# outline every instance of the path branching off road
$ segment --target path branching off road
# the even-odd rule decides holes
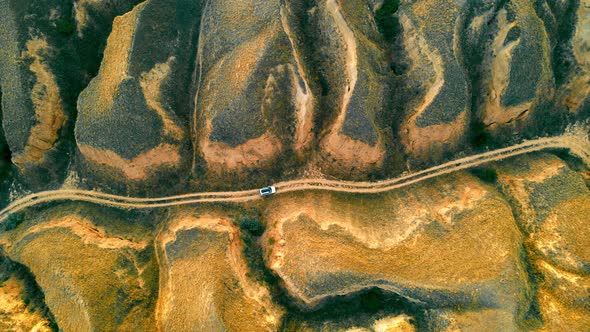
[[[374,182],[358,182],[321,179],[304,179],[281,182],[276,184],[277,194],[307,190],[317,190],[367,194],[384,192],[400,188],[442,175],[519,155],[546,149],[568,149],[570,153],[579,157],[586,165],[590,165],[590,142],[584,133],[578,132],[555,137],[541,138],[508,147],[490,151],[449,162],[417,172],[392,179]],[[81,201],[128,209],[135,208],[152,208],[211,202],[243,202],[261,199],[257,189],[238,191],[193,193],[174,196],[155,198],[139,198],[120,196],[94,191],[62,189],[35,193],[14,201],[0,212],[0,222],[28,207],[42,203],[58,201]]]

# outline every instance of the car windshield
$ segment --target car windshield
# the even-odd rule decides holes
[[[268,188],[262,188],[261,191],[263,193],[270,193],[271,191],[271,189],[267,187]]]

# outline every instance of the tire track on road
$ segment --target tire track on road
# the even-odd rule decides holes
[[[396,178],[374,182],[364,182],[342,181],[322,179],[302,179],[276,183],[277,194],[307,190],[318,190],[365,194],[378,193],[397,189],[453,172],[478,166],[487,163],[501,160],[523,154],[549,149],[569,149],[571,153],[580,157],[585,164],[590,166],[590,144],[586,136],[578,134],[567,134],[562,136],[543,138],[529,141],[509,147],[490,151],[456,160]],[[218,202],[243,202],[261,199],[257,189],[238,191],[210,192],[193,193],[157,198],[146,198],[128,197],[94,191],[74,190],[60,190],[46,191],[32,194],[19,199],[13,202],[0,212],[0,222],[6,220],[10,215],[32,206],[43,203],[58,201],[81,201],[121,208],[130,209],[155,208],[191,204]]]

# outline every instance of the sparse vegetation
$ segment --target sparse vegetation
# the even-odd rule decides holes
[[[16,214],[12,214],[5,220],[0,225],[2,229],[2,231],[9,231],[14,229],[18,227],[25,219],[25,214],[23,213],[14,213]]]
[[[239,209],[234,222],[240,229],[240,236],[243,246],[244,257],[250,269],[251,277],[259,282],[273,283],[277,281],[269,275],[264,264],[263,256],[264,256],[262,247],[259,241],[266,228],[260,217],[259,212],[254,209]]]
[[[398,11],[400,0],[385,0],[382,6],[376,11],[375,16],[375,20],[380,31],[383,35],[385,40],[392,43],[400,31],[399,21],[398,17],[393,15]]]
[[[200,192],[208,200],[212,192],[252,189],[295,178],[372,181],[409,176],[391,181],[396,191],[376,193],[382,184],[356,184],[370,193],[328,192],[312,184],[311,190],[288,192],[295,186],[278,184],[278,194],[261,200],[255,192],[229,194],[228,202],[168,208],[120,209],[63,200],[47,203],[39,196],[28,201],[36,203],[0,222],[0,286],[20,295],[18,311],[39,314],[55,329],[76,330],[79,322],[97,330],[148,330],[160,324],[158,314],[179,321],[175,305],[205,312],[195,302],[204,301],[219,315],[203,315],[232,332],[242,323],[271,322],[269,306],[285,309],[279,331],[376,329],[374,321],[404,313],[419,330],[456,327],[468,315],[509,308],[508,321],[525,330],[586,331],[590,326],[553,328],[551,314],[559,313],[555,321],[576,324],[589,317],[585,290],[565,280],[587,279],[590,166],[564,149],[530,153],[462,170],[462,165],[414,174],[432,166],[531,139],[562,134],[568,124],[590,118],[590,97],[585,89],[590,72],[584,31],[588,10],[580,0],[565,1],[267,0],[206,1],[202,0],[0,0],[0,209],[25,193],[75,187],[128,197],[160,197]],[[240,319],[248,305],[261,307]],[[0,312],[0,330],[9,330],[1,324],[10,313]],[[81,180],[63,183],[68,172]],[[273,298],[268,300],[262,286],[269,288]]]
[[[62,17],[56,21],[56,28],[57,30],[61,35],[68,36],[72,35],[75,30],[75,25],[72,19],[64,18]]]
[[[265,227],[263,223],[257,218],[251,217],[241,217],[238,222],[240,226],[240,229],[255,237],[259,237],[260,236],[264,233]]]
[[[242,242],[244,246],[244,256],[251,272],[250,277],[265,284],[270,288],[274,301],[287,309],[287,314],[283,319],[281,330],[288,331],[295,331],[304,326],[316,328],[328,326],[335,328],[369,325],[379,317],[406,312],[419,320],[423,315],[422,308],[412,304],[396,294],[388,293],[376,288],[366,290],[345,296],[339,296],[326,300],[320,307],[312,309],[301,307],[299,302],[293,298],[286,291],[279,277],[267,268],[264,262],[264,252],[258,238],[263,234],[265,227],[254,211],[242,210],[240,216],[236,218],[236,224],[240,226]],[[270,236],[267,243],[271,246],[277,241]]]
[[[473,120],[472,122],[471,135],[471,139],[470,144],[476,149],[480,149],[484,148],[489,147],[490,141],[490,134],[486,129],[485,125],[477,120]]]
[[[412,303],[395,294],[385,292],[377,288],[373,288],[345,296],[340,296],[332,298],[326,301],[320,309],[308,310],[290,306],[288,315],[284,319],[283,328],[287,331],[298,331],[304,327],[313,329],[344,330],[359,326],[366,327],[371,327],[374,321],[384,317],[406,313],[414,317],[416,323],[418,328],[425,328],[424,317],[426,308]]]
[[[472,174],[473,174],[482,180],[482,181],[490,183],[494,183],[497,181],[498,177],[496,169],[492,168],[482,167],[478,167],[480,168],[475,168],[471,170]]]

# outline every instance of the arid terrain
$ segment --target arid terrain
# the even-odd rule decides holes
[[[484,331],[590,331],[590,0],[0,0],[0,331],[316,331],[320,332]],[[261,198],[258,188],[274,184],[276,194]]]

